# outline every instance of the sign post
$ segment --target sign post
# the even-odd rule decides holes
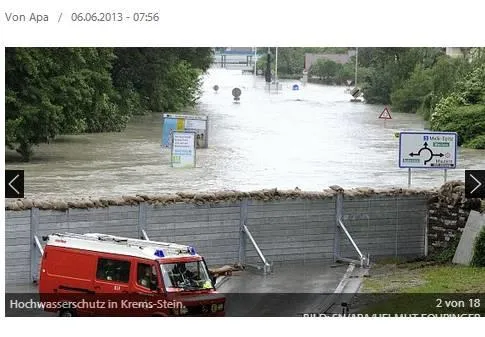
[[[411,186],[411,168],[408,168],[408,188],[412,187]]]
[[[457,149],[457,133],[453,132],[400,132],[399,137],[399,168],[408,168],[408,187],[411,187],[411,168],[443,169],[445,183],[447,179],[447,169],[456,169]]]
[[[173,131],[172,134],[171,159],[171,166],[175,168],[191,168],[195,167],[196,163],[196,133],[189,131],[190,132]]]

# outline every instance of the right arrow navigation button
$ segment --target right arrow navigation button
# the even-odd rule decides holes
[[[465,198],[485,198],[485,170],[465,170]]]

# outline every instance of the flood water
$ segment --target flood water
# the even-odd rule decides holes
[[[133,195],[140,193],[156,194],[183,191],[198,191],[233,190],[248,191],[267,188],[290,189],[297,187],[303,190],[317,191],[336,184],[345,188],[360,187],[407,187],[408,172],[398,167],[398,150],[399,140],[394,133],[403,130],[423,130],[426,124],[419,115],[391,112],[393,119],[386,122],[377,118],[384,106],[350,102],[350,95],[345,93],[343,87],[308,84],[297,92],[290,90],[295,81],[283,81],[282,90],[277,93],[265,90],[264,79],[242,74],[240,70],[211,69],[204,79],[204,91],[197,109],[199,113],[209,115],[209,149],[197,149],[197,167],[193,169],[177,169],[171,167],[169,149],[161,150],[161,113],[134,118],[124,132],[65,136],[50,144],[43,144],[36,148],[32,163],[19,163],[12,152],[7,151],[6,169],[25,169],[25,196],[39,198],[70,198]],[[464,179],[464,169],[485,169],[485,151],[459,148],[458,153],[458,168],[447,172],[448,179]],[[432,187],[441,185],[444,180],[443,170],[412,170],[412,187]],[[231,90],[238,86],[242,91],[240,104],[233,104]],[[220,88],[216,94],[212,88],[217,84]]]

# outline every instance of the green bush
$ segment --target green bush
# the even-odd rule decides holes
[[[483,228],[477,237],[475,241],[473,259],[472,257],[471,265],[475,267],[485,267],[485,228]]]
[[[460,240],[462,235],[458,235],[452,238],[451,238],[447,246],[436,254],[434,257],[431,257],[432,260],[442,263],[450,263],[452,260],[454,256]]]
[[[367,103],[372,104],[390,104],[391,100],[392,76],[392,72],[388,69],[391,67],[387,67],[378,70],[373,68],[366,69],[364,75],[360,76],[361,69],[359,69],[359,75],[361,79],[357,81],[363,81],[362,88]]]
[[[432,116],[431,123],[431,129],[438,131],[449,131],[458,133],[458,145],[467,144],[476,138],[485,135],[485,105],[481,104],[459,106],[451,104],[440,105],[440,103]],[[481,145],[479,144],[481,138],[476,140],[476,146]]]
[[[466,147],[474,149],[485,149],[485,135],[480,135],[474,138],[466,144]]]
[[[421,66],[416,66],[416,67],[410,78],[404,83],[403,87],[395,91],[391,94],[391,98],[393,106],[396,110],[403,112],[410,112],[415,113],[423,104],[432,91],[432,79],[430,70],[426,70]]]

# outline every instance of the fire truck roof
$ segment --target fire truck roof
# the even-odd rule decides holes
[[[70,233],[55,233],[47,237],[47,245],[93,251],[132,256],[156,260],[166,257],[181,257],[198,256],[194,247],[172,243],[161,242],[128,238],[110,235],[95,233],[80,234]]]

